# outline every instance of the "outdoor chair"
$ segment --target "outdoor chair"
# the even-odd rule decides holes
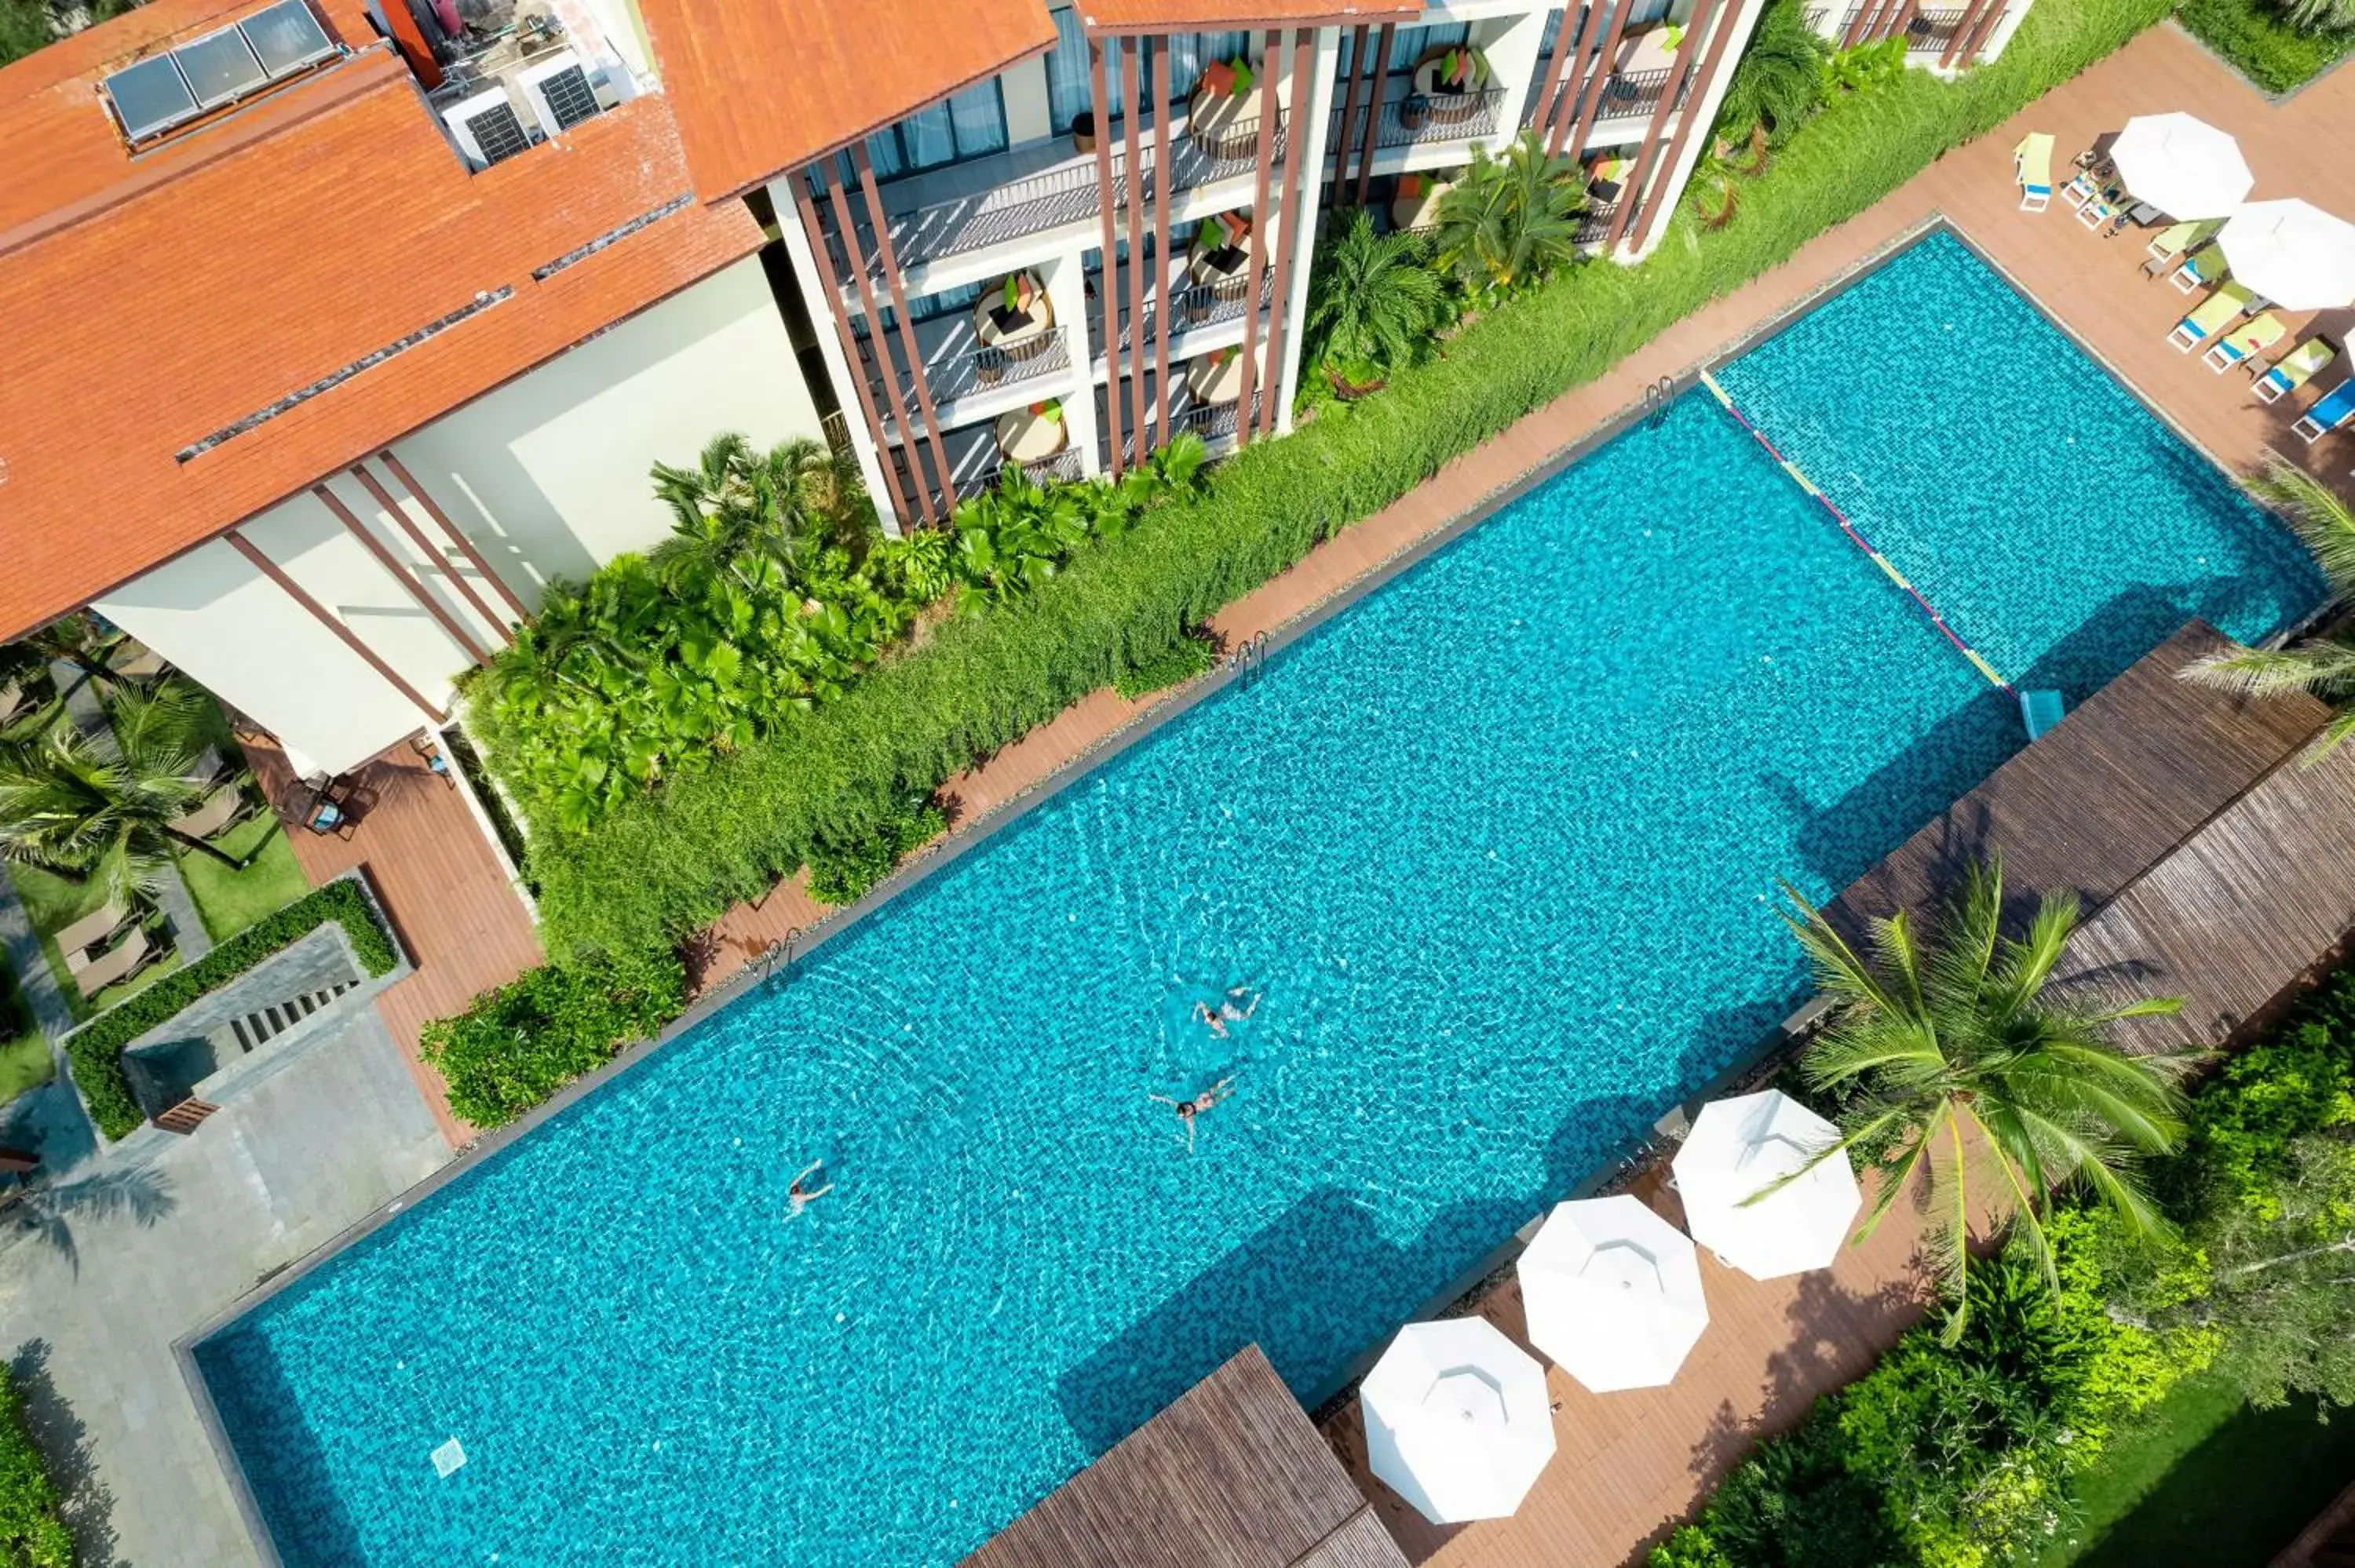
[[[2142,266],[2146,277],[2154,280],[2180,263],[2188,251],[2211,238],[2221,225],[2212,220],[2175,224],[2156,234],[2147,247],[2147,259]]]
[[[2212,372],[2219,374],[2234,366],[2250,360],[2271,347],[2286,335],[2286,326],[2275,313],[2265,312],[2220,337],[2204,354],[2203,361]]]
[[[2309,446],[2347,423],[2355,416],[2355,376],[2350,376],[2321,398],[2293,424],[2292,430]]]
[[[2243,284],[2227,281],[2180,321],[2169,335],[2169,342],[2179,352],[2187,353],[2222,332],[2232,322],[2250,308],[2255,296]]]
[[[157,955],[143,928],[134,926],[124,938],[92,959],[85,955],[68,957],[68,968],[83,997],[92,997],[108,986],[131,977]]]
[[[2172,275],[2170,281],[2179,292],[2189,295],[2222,279],[2226,269],[2222,250],[2212,242],[2201,246],[2190,253]]]
[[[2276,363],[2258,375],[2253,390],[2262,402],[2273,403],[2301,387],[2337,355],[2337,346],[2322,337],[2314,337],[2296,346]]]
[[[2082,172],[2070,180],[2062,193],[2062,200],[2073,211],[2082,211],[2084,207],[2099,198],[2102,190],[2090,173]]]
[[[131,910],[123,900],[110,899],[104,905],[58,931],[54,938],[59,950],[70,962],[82,952],[113,936],[131,916]]]
[[[2053,139],[2050,133],[2036,132],[2029,134],[2015,149],[2015,178],[2021,190],[2020,211],[2041,212],[2048,209],[2051,197],[2051,166]]]
[[[240,787],[234,781],[218,786],[195,810],[169,822],[172,829],[192,839],[208,840],[226,831],[246,814],[246,800]]]

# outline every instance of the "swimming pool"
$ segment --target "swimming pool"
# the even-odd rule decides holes
[[[787,1562],[817,1566],[953,1562],[1247,1340],[1305,1393],[1770,1027],[1801,993],[1800,964],[1769,903],[1778,875],[1827,895],[1993,768],[2019,741],[2015,714],[1711,401],[1686,397],[1528,495],[818,950],[790,979],[722,1011],[200,1343],[196,1357],[281,1551],[293,1563]],[[1935,235],[1720,374],[1745,408],[1794,450],[2016,681],[2061,671],[2073,701],[2195,612],[2252,637],[2305,612],[2320,590],[2296,547],[1954,240]],[[2095,487],[2044,455],[2119,443],[2169,461]],[[1231,1076],[1191,1152],[1165,1104]],[[1222,1042],[1188,1014],[1232,986],[1259,1000]],[[837,1190],[788,1221],[787,1181],[822,1154]],[[1860,396],[1926,388],[1905,419],[1853,409]],[[1934,444],[1935,462],[1880,464],[1891,441]],[[2035,376],[1990,377],[1985,359],[2032,355]],[[454,1436],[466,1463],[444,1479],[429,1456]],[[2049,431],[1995,449],[1957,430]]]

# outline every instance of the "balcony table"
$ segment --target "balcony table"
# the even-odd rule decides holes
[[[993,433],[1001,455],[1011,463],[1028,465],[1060,454],[1069,443],[1067,418],[1050,418],[1024,408],[1007,411],[996,419]]]
[[[1241,397],[1244,359],[1241,352],[1200,355],[1188,362],[1184,383],[1195,402],[1213,405],[1236,403]]]
[[[995,348],[1008,359],[1018,361],[1031,358],[1048,347],[1055,323],[1051,302],[1042,288],[1034,297],[1022,322],[1010,327],[1000,326],[994,313],[1004,305],[1002,291],[986,291],[975,308],[973,323],[976,342],[984,348]]]
[[[1252,155],[1256,152],[1262,101],[1262,83],[1256,77],[1249,90],[1240,97],[1206,85],[1197,90],[1189,105],[1189,134],[1208,154],[1221,160]]]
[[[1417,64],[1412,74],[1412,93],[1427,101],[1427,119],[1431,123],[1452,124],[1474,117],[1483,106],[1485,85],[1462,91],[1439,86],[1439,73],[1447,55],[1454,49],[1434,49]]]
[[[1206,223],[1190,242],[1187,275],[1188,286],[1206,286],[1221,298],[1239,297],[1248,286],[1249,235],[1242,245],[1224,244],[1224,231],[1212,223]]]

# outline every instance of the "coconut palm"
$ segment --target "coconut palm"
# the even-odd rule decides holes
[[[2292,26],[2307,34],[2343,33],[2355,29],[2355,0],[2286,0],[2283,9]]]
[[[2355,696],[2355,644],[2340,638],[2315,638],[2278,650],[2233,649],[2204,656],[2185,669],[2185,678],[2240,693],[2268,696],[2303,691],[2338,705]],[[2329,487],[2293,463],[2276,459],[2265,472],[2248,481],[2251,491],[2286,514],[2331,586],[2334,605],[2343,609],[2355,601],[2355,511]],[[2318,759],[2355,732],[2355,704],[2339,707],[2309,755],[2308,761]]]
[[[1756,128],[1764,127],[1773,144],[1782,143],[1822,101],[1829,46],[1806,24],[1797,0],[1777,0],[1764,14],[1730,82],[1720,110],[1717,134],[1728,142],[1746,141]]]
[[[1443,308],[1443,284],[1423,264],[1424,243],[1410,233],[1376,234],[1371,216],[1361,208],[1339,241],[1321,249],[1313,282],[1307,325],[1323,348],[1320,356],[1338,362],[1365,361],[1383,368],[1412,360]]]
[[[1473,164],[1442,197],[1437,210],[1439,265],[1470,291],[1482,295],[1501,293],[1537,281],[1575,254],[1578,213],[1584,202],[1584,185],[1573,160],[1549,158],[1537,132],[1530,130],[1497,158],[1476,148]]]
[[[234,869],[239,861],[170,824],[200,806],[210,786],[198,778],[199,762],[208,746],[207,704],[196,688],[170,681],[150,694],[126,688],[111,706],[112,738],[87,736],[69,721],[60,720],[38,739],[0,747],[0,857],[40,867],[76,882],[98,884],[117,900],[152,883],[179,848],[201,853]]]
[[[1948,1342],[1959,1336],[1967,1314],[1967,1222],[1974,1210],[1971,1170],[1996,1176],[1995,1206],[2009,1211],[2017,1236],[2051,1279],[2054,1266],[2041,1216],[2054,1191],[2070,1185],[2108,1204],[2134,1234],[2158,1235],[2167,1224],[2137,1180],[2137,1159],[2175,1148],[2182,1135],[2180,1079],[2200,1058],[2190,1054],[2127,1054],[2107,1036],[2116,1020],[2176,1013],[2181,999],[2156,997],[2109,1009],[2055,998],[2046,989],[2079,919],[2073,896],[2044,898],[2021,939],[2004,933],[2000,864],[1973,865],[1928,951],[1902,913],[1873,924],[1870,957],[1859,953],[1795,891],[1785,916],[1806,950],[1834,1017],[1800,1061],[1806,1082],[1840,1106],[1843,1139],[1831,1151],[1852,1150],[1878,1166],[1884,1181],[1856,1239],[1869,1235],[1918,1172],[1930,1213],[1934,1255],[1949,1291]]]
[[[655,548],[648,557],[666,578],[677,582],[700,577],[732,577],[748,589],[753,583],[749,563],[762,556],[789,567],[801,555],[831,542],[838,522],[858,493],[856,471],[823,442],[808,437],[792,438],[762,453],[740,432],[723,432],[708,442],[692,469],[656,462],[652,471],[655,493],[674,513],[674,535]]]

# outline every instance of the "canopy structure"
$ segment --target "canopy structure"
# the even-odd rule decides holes
[[[1597,1393],[1668,1384],[1710,1320],[1696,1252],[1690,1240],[1632,1194],[1558,1203],[1518,1262],[1530,1341],[1591,1391]]]
[[[1838,1255],[1862,1202],[1847,1154],[1834,1154],[1779,1188],[1776,1183],[1806,1168],[1817,1153],[1838,1143],[1835,1126],[1780,1092],[1771,1090],[1712,1102],[1702,1109],[1672,1164],[1691,1237],[1731,1265],[1762,1280],[1828,1266]]]
[[[2227,217],[2243,203],[2255,182],[2234,138],[2188,113],[2169,112],[2131,118],[2112,144],[2110,155],[2120,181],[2136,198],[2180,221]]]
[[[2355,302],[2355,225],[2295,198],[2252,203],[2239,208],[2219,231],[2218,239],[2232,278],[2274,304],[2286,310],[2336,310]]]
[[[1409,1324],[1359,1385],[1371,1470],[1433,1523],[1457,1523],[1511,1515],[1555,1453],[1556,1442],[1543,1367],[1485,1319],[1475,1317]]]

